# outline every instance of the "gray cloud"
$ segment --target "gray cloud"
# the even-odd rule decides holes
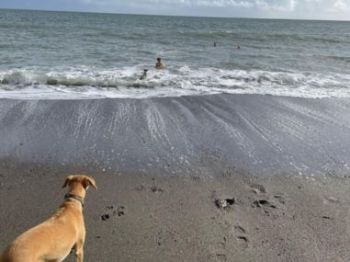
[[[286,11],[294,9],[297,0],[130,0],[126,1],[106,0],[80,0],[88,4],[105,5],[109,5],[113,6],[124,2],[125,5],[143,5],[156,4],[161,6],[168,5],[174,6],[193,7],[220,7],[225,8],[229,7],[238,8],[256,8],[264,10],[279,10]]]
[[[328,19],[330,15],[341,14],[346,14],[350,16],[350,0],[80,0],[86,4],[99,6],[100,7],[120,7],[150,10],[179,10],[187,8],[191,9],[196,15],[196,7],[198,12],[210,8],[214,8],[213,12],[224,8],[227,14],[228,9],[232,11],[249,11],[256,16],[272,15],[303,16],[316,17],[320,15],[325,15]],[[221,14],[212,14],[216,16]]]

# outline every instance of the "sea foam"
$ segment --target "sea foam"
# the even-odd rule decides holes
[[[216,68],[193,68],[186,66],[164,70],[149,69],[146,80],[140,80],[144,65],[132,67],[102,69],[84,66],[63,68],[53,68],[49,70],[45,70],[38,68],[25,68],[0,71],[0,98],[40,99],[67,99],[106,98],[140,98],[169,96],[204,95],[224,93],[235,94],[253,94],[300,97],[316,98],[329,97],[350,97],[348,86],[350,75],[333,73],[325,74],[310,72],[293,72],[253,70],[227,70]]]

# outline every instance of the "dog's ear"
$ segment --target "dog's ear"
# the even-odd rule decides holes
[[[69,183],[72,179],[73,177],[74,176],[70,175],[68,176],[67,176],[63,185],[62,188],[65,188]]]
[[[84,187],[87,188],[88,186],[92,186],[93,188],[97,189],[96,183],[94,178],[87,176],[84,178]]]

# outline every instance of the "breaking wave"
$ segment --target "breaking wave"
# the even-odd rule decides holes
[[[99,98],[137,98],[171,96],[202,95],[223,93],[236,94],[257,94],[316,98],[327,97],[350,97],[350,74],[329,74],[297,72],[277,72],[257,70],[226,70],[214,68],[206,68],[194,69],[187,66],[161,71],[149,70],[146,80],[139,80],[144,67],[139,66],[134,67],[116,68],[105,70],[87,67],[71,68],[57,68],[45,70],[35,68],[15,69],[0,72],[0,98],[43,99],[70,99]]]

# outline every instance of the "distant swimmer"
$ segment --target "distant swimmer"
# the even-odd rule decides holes
[[[237,49],[240,49],[240,45],[237,45]]]
[[[148,77],[147,76],[148,69],[144,69],[143,73],[140,77],[139,80],[144,80]]]
[[[156,69],[165,69],[166,66],[165,65],[160,57],[158,57],[157,60],[157,62],[155,66]]]
[[[216,41],[215,43],[214,41],[213,46],[216,47],[217,45]]]

